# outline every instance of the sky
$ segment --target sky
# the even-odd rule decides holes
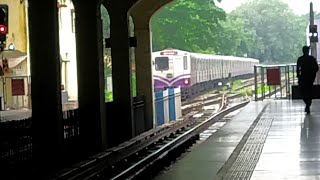
[[[310,5],[311,0],[281,0],[284,2],[288,4],[293,10],[297,15],[305,14],[309,13]],[[217,5],[223,9],[228,13],[235,9],[243,3],[247,1],[245,0],[222,0],[221,4],[217,3]],[[314,11],[319,12],[320,12],[320,0],[313,0],[314,7]]]

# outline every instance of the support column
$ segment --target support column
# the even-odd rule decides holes
[[[135,34],[137,38],[137,45],[135,53],[136,64],[137,90],[137,95],[141,97],[141,95],[145,97],[145,121],[144,123],[145,127],[145,131],[152,129],[154,126],[154,115],[153,117],[154,111],[154,87],[153,83],[152,62],[151,55],[152,51],[150,31],[150,26],[149,22],[150,18],[146,18],[140,14],[140,15],[136,14],[136,10],[132,15],[134,20],[135,26]]]
[[[105,112],[104,91],[103,64],[102,23],[100,15],[100,7],[97,0],[92,1],[82,0],[78,0],[74,1],[76,22],[76,35],[77,57],[78,88],[79,109],[80,117],[80,134],[82,146],[84,152],[96,152],[106,148],[106,135]]]
[[[130,10],[133,20],[135,24],[135,34],[137,38],[137,45],[135,53],[136,57],[136,62],[137,90],[137,94],[145,96],[145,103],[146,107],[145,118],[145,125],[146,131],[154,127],[154,112],[155,114],[154,105],[154,89],[152,69],[152,42],[151,35],[150,20],[154,13],[167,4],[174,0],[139,0]]]
[[[114,144],[118,144],[127,140],[128,140],[134,136],[133,106],[132,99],[131,75],[132,73],[130,58],[129,47],[128,13],[126,12],[128,11],[125,7],[130,2],[124,2],[120,3],[118,2],[112,1],[105,6],[108,10],[110,19],[110,36],[111,46],[112,68],[113,96],[114,109],[113,115],[111,121],[113,131],[112,135],[115,139],[113,140]]]
[[[63,141],[63,126],[61,108],[60,66],[59,51],[58,18],[57,0],[47,1],[43,1],[29,0],[29,20],[30,52],[31,67],[32,115],[33,151],[34,166],[37,175],[53,170],[57,165],[61,156],[61,149]]]

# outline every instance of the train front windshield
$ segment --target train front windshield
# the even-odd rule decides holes
[[[169,58],[167,57],[156,57],[155,60],[155,68],[158,72],[159,71],[169,70]]]

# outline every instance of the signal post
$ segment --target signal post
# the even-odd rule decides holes
[[[6,45],[6,40],[7,36],[6,38],[8,31],[8,6],[3,4],[0,4],[0,51],[2,52],[4,49]]]
[[[311,1],[310,6],[310,20],[309,31],[310,45],[311,55],[315,57],[316,58],[318,63],[319,63],[320,59],[317,59],[317,46],[318,38],[317,25],[314,24],[314,17],[313,4]],[[320,71],[318,71],[317,74],[316,81],[315,79],[316,84],[320,84]]]

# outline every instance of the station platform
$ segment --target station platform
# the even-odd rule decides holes
[[[223,126],[204,141],[198,143],[193,146],[169,167],[154,178],[156,180],[186,180],[241,179],[263,180],[296,179],[303,180],[320,179],[320,100],[314,100],[311,109],[311,115],[306,115],[304,111],[304,103],[300,100],[263,100],[265,101],[251,102],[235,116]]]

